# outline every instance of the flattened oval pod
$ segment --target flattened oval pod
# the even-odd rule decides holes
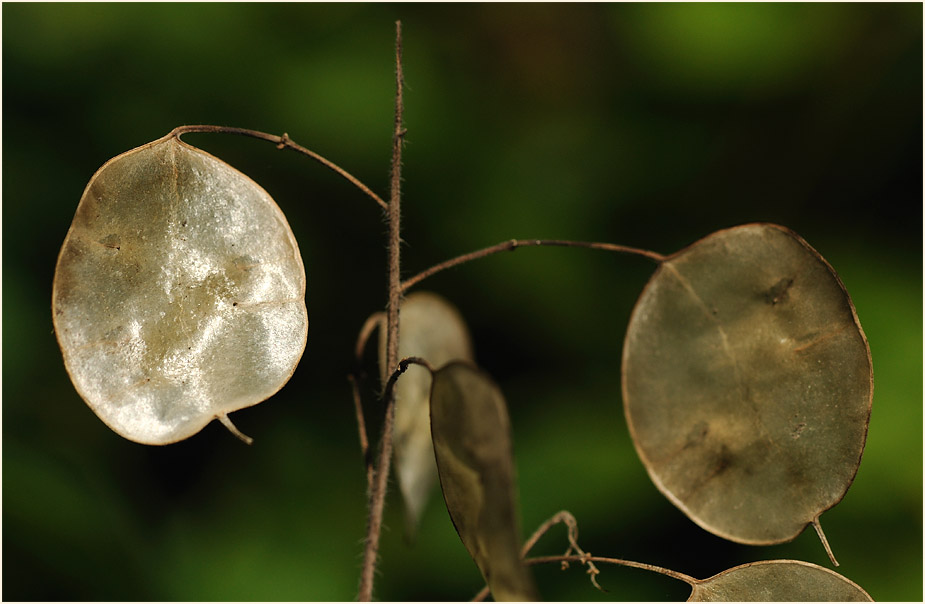
[[[431,437],[429,396],[431,387],[431,374],[426,368],[412,364],[395,384],[395,409],[393,438],[396,475],[405,504],[408,532],[413,535],[428,498],[438,478]],[[435,368],[454,360],[473,361],[471,338],[465,323],[457,309],[442,297],[430,292],[417,291],[408,295],[400,306],[399,358],[414,357],[424,358]],[[384,385],[391,373],[385,365],[386,349],[386,330],[380,328],[380,345],[379,360],[381,377]]]
[[[856,474],[865,442],[871,407],[872,371],[868,345],[849,296],[831,266],[799,236],[785,228],[768,224],[751,224],[714,233],[666,259],[647,284],[632,313],[623,350],[623,392],[626,417],[638,453],[657,487],[696,523],[719,536],[746,544],[773,544],[793,539],[810,523],[818,523],[818,516],[841,500]]]
[[[465,362],[453,362],[434,372],[431,396],[431,419],[434,448],[441,486],[448,511],[461,540],[481,571],[496,601],[531,601],[539,599],[532,577],[520,558],[520,536],[516,502],[513,453],[510,424],[505,401],[498,387],[487,374]]]
[[[793,560],[774,560],[750,563],[738,566],[692,585],[692,593],[688,601],[705,602],[763,601],[768,602],[794,601],[798,602],[827,601],[839,602],[856,601],[873,601],[869,594],[859,586],[836,572],[810,563]]]
[[[305,302],[305,273],[296,241],[284,216],[271,197],[253,181],[224,162],[169,135],[111,159],[98,170],[85,189],[58,258],[53,289],[53,321],[68,373],[79,394],[105,423],[125,438],[145,444],[168,444],[192,436],[214,418],[227,420],[226,413],[259,403],[277,392],[289,380],[305,348],[308,324]]]

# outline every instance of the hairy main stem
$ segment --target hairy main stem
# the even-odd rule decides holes
[[[402,118],[403,108],[403,90],[401,22],[396,21],[396,81],[395,122],[393,134],[390,198],[388,206],[389,237],[388,244],[388,290],[386,366],[391,370],[398,365],[399,309],[402,290],[400,276],[400,207],[401,185],[401,159],[404,131]],[[392,430],[394,415],[394,397],[390,389],[386,400],[378,460],[369,497],[369,513],[363,563],[358,596],[359,601],[371,601],[378,553],[386,491],[392,452]]]

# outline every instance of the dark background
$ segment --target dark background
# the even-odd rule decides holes
[[[403,19],[407,141],[404,166],[404,275],[452,256],[514,237],[609,241],[670,253],[717,229],[752,221],[772,221],[795,229],[829,260],[846,284],[870,342],[875,370],[874,406],[867,447],[856,481],[841,503],[821,518],[844,573],[880,601],[922,599],[922,8],[921,4],[593,5],[3,4],[3,600],[348,600],[355,597],[365,523],[365,485],[347,379],[355,337],[366,316],[385,307],[385,222],[374,204],[341,179],[299,156],[253,139],[203,134],[185,137],[250,175],[276,198],[297,236],[306,267],[311,324],[307,350],[291,382],[274,398],[232,416],[257,443],[247,448],[215,422],[190,440],[165,447],[138,446],[111,432],[85,405],[69,383],[52,329],[50,302],[55,259],[84,187],[104,161],[188,123],[213,123],[284,133],[345,167],[383,195],[387,194],[393,95],[393,21]],[[479,362],[498,379],[511,408],[524,532],[564,507],[576,514],[587,551],[670,567],[700,578],[760,558],[795,558],[830,566],[811,529],[789,544],[757,548],[726,542],[698,528],[656,490],[634,452],[623,417],[619,377],[622,339],[632,306],[653,269],[647,260],[586,250],[528,249],[472,263],[428,280],[425,287],[450,298],[470,321]],[[468,599],[483,585],[435,491],[415,545],[404,542],[400,499],[394,489],[388,500],[376,597],[387,600]],[[610,593],[596,593],[580,570],[547,566],[534,571],[545,599],[685,599],[685,584],[638,570],[606,566],[599,580]],[[538,554],[565,551],[561,527],[540,542]]]

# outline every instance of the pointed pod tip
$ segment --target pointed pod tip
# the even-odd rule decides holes
[[[826,552],[834,566],[838,567],[840,565],[835,556],[823,531],[819,520],[819,516],[816,516],[813,520],[812,524],[824,547]]]
[[[231,421],[227,414],[223,413],[217,415],[216,418],[235,436],[246,444],[249,445],[253,444],[254,439],[242,433]]]

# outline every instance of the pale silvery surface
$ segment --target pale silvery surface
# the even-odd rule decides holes
[[[437,479],[437,470],[431,436],[429,399],[431,386],[431,374],[425,367],[411,364],[395,384],[394,451],[396,473],[405,504],[408,529],[413,533]],[[466,325],[457,309],[442,297],[429,292],[413,292],[406,297],[400,307],[399,358],[412,356],[424,358],[434,367],[438,368],[453,360],[474,361],[470,336]],[[380,329],[380,364],[383,385],[390,375],[385,368],[386,331]]]
[[[835,272],[821,256],[795,233],[775,225],[751,224],[714,233],[665,260],[645,288],[633,312],[624,344],[623,383],[626,417],[638,452],[657,487],[700,526],[727,539],[750,544],[770,544],[792,539],[823,512],[840,501],[856,474],[865,442],[871,406],[872,376],[868,345],[850,299]]]
[[[305,304],[305,274],[298,247],[286,219],[271,197],[251,179],[214,157],[169,136],[116,157],[103,165],[87,185],[58,258],[53,295],[53,319],[66,366],[77,391],[105,423],[125,438],[145,444],[165,444],[188,438],[218,416],[261,402],[279,390],[291,376],[303,352],[307,338],[308,320]]]

